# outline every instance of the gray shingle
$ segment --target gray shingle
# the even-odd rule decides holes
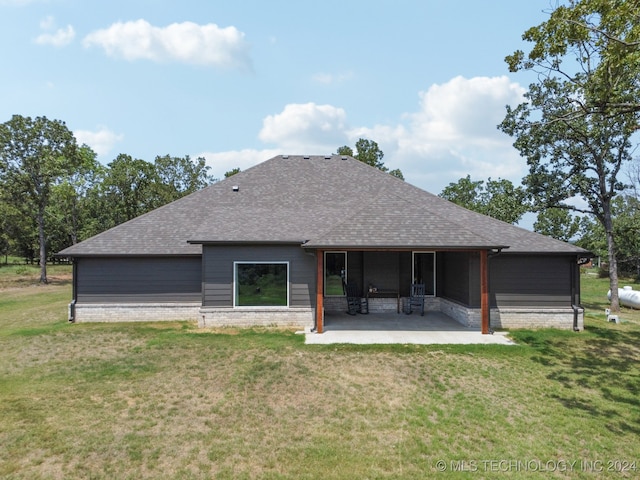
[[[70,256],[101,255],[185,255],[202,253],[200,243],[280,242],[303,243],[310,248],[478,248],[509,247],[509,252],[525,252],[588,253],[579,248],[467,210],[351,158],[334,155],[329,158],[322,156],[278,156],[174,202],[63,250],[60,254]]]

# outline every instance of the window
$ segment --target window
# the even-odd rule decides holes
[[[235,293],[234,306],[288,306],[289,295],[288,290],[288,262],[234,262],[234,277]]]
[[[435,284],[436,280],[435,271],[435,252],[413,252],[413,283],[425,284],[425,295],[430,296],[435,296],[436,292]]]
[[[346,252],[325,252],[325,265],[324,288],[324,292],[325,296],[341,296],[345,295],[345,285],[347,280],[346,259]]]

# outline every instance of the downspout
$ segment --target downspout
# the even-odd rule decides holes
[[[76,318],[75,317],[76,313],[77,291],[77,262],[75,258],[72,261],[72,300],[68,307],[68,321],[71,323],[75,323]]]
[[[577,285],[577,278],[576,271],[580,262],[576,260],[576,263],[571,262],[571,306],[573,310],[573,331],[577,332],[580,331],[578,325],[578,317],[580,306],[576,304],[575,299],[576,301]]]

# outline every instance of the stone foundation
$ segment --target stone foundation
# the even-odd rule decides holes
[[[542,328],[573,329],[574,313],[572,307],[560,308],[505,308],[491,308],[490,313],[490,329],[513,329],[524,328],[537,329]],[[481,312],[479,308],[470,308],[445,299],[440,299],[440,311],[460,323],[465,327],[479,329],[481,328]],[[577,326],[580,331],[584,329],[584,309],[579,309]]]
[[[151,303],[133,304],[80,304],[70,305],[70,311],[69,320],[79,323],[100,322],[146,322],[169,321],[198,321],[201,304],[197,303],[169,303],[155,304]]]
[[[332,296],[330,297],[325,297],[323,301],[324,308],[325,312],[332,313],[342,313],[347,312],[348,307],[346,297],[340,296]]]
[[[439,310],[443,313],[455,320],[462,325],[468,328],[481,329],[481,314],[480,309],[469,308],[461,304],[442,298],[440,298],[440,306]]]
[[[573,329],[574,313],[571,307],[565,308],[548,308],[544,309],[522,308],[503,308],[491,311],[491,318],[490,323],[492,328],[500,328],[511,329],[524,328],[537,329],[542,328]],[[584,309],[580,308],[577,315],[577,327],[580,331],[584,329]]]
[[[243,327],[256,326],[291,326],[301,328],[313,327],[315,323],[315,308],[221,308],[203,307],[198,303],[164,303],[160,304],[142,303],[138,304],[71,304],[69,310],[69,320],[80,323],[97,322],[145,322],[168,321],[197,321],[200,327],[229,326]],[[572,307],[535,309],[531,308],[492,308],[490,314],[490,327],[495,329],[546,328],[573,329],[574,313]],[[481,313],[479,308],[471,308],[440,297],[425,297],[425,311],[440,311],[468,328],[481,329]],[[369,298],[369,313],[396,313],[398,301],[394,298]],[[347,311],[346,297],[329,297],[324,300],[325,311],[331,313],[343,313]],[[584,330],[584,310],[579,308],[577,326],[579,330]],[[403,311],[406,298],[401,298],[400,309]]]
[[[199,327],[225,327],[229,326],[240,327],[263,326],[281,326],[302,328],[313,327],[315,323],[315,308],[259,308],[261,307],[236,309],[230,308],[224,308],[202,307],[199,311],[198,323]]]

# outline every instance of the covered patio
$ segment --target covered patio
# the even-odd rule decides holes
[[[316,292],[315,332],[322,334],[326,331],[339,328],[343,331],[358,331],[374,329],[381,331],[421,331],[424,326],[418,320],[414,329],[403,313],[412,285],[421,284],[424,292],[416,298],[422,298],[424,308],[432,321],[427,323],[431,331],[474,331],[471,327],[477,327],[477,334],[490,334],[489,319],[489,275],[488,262],[490,253],[499,251],[500,246],[487,249],[451,249],[421,248],[411,249],[395,247],[391,248],[344,248],[340,250],[316,250]],[[347,297],[360,300],[366,304],[368,327],[362,328],[358,322],[346,315],[341,317],[347,306]],[[349,283],[352,289],[349,296]],[[452,343],[444,340],[440,343]],[[433,338],[427,343],[434,343]]]
[[[324,329],[322,334],[308,329],[304,331],[306,344],[463,344],[487,344],[516,345],[513,341],[509,339],[506,332],[496,332],[492,334],[483,334],[480,329],[467,328],[442,312],[428,311],[423,317],[416,313],[409,315],[402,313],[374,313],[351,316],[345,313],[326,313],[324,320]]]

